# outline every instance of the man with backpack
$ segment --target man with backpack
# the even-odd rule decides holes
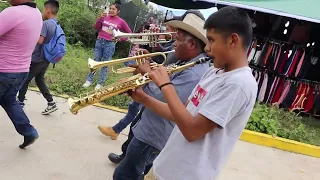
[[[19,92],[18,99],[21,106],[24,106],[25,95],[27,91],[30,82],[34,78],[37,85],[45,99],[47,100],[48,104],[47,108],[42,112],[43,115],[47,115],[57,110],[58,109],[56,104],[53,100],[52,96],[45,82],[44,76],[48,67],[50,63],[54,63],[59,62],[62,58],[65,52],[65,37],[62,29],[57,23],[56,17],[59,10],[59,2],[55,0],[49,0],[44,3],[43,17],[44,21],[39,40],[33,52],[29,75]]]

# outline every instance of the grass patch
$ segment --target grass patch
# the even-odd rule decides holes
[[[289,139],[320,146],[320,120],[316,120],[308,117],[300,117],[293,113],[282,110],[272,106],[257,103],[255,107],[248,123],[246,129]],[[88,89],[83,88],[82,86],[89,71],[87,63],[89,57],[93,58],[93,50],[88,50],[83,48],[79,45],[72,46],[68,44],[67,49],[67,53],[63,61],[57,64],[54,69],[50,66],[46,75],[46,80],[50,89],[51,90],[61,94],[66,94],[70,96],[78,97],[79,95],[93,90],[95,83]],[[103,103],[121,108],[127,108],[130,101],[130,98],[123,95],[119,95],[102,102]],[[117,75],[110,73],[104,85],[110,85],[118,81],[119,79],[129,75]],[[29,86],[35,86],[34,81]],[[96,83],[97,78],[96,76],[95,81]]]

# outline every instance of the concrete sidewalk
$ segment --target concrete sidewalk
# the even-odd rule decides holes
[[[36,143],[31,146],[26,150],[22,150],[17,147],[23,139],[15,130],[12,124],[4,111],[0,107],[0,179],[5,180],[107,180],[112,179],[113,170],[115,166],[107,160],[108,153],[114,152],[119,153],[121,148],[121,143],[126,139],[126,135],[121,135],[118,140],[114,141],[107,137],[101,135],[96,126],[100,124],[113,126],[124,114],[91,106],[82,110],[76,115],[71,114],[68,109],[67,99],[55,98],[60,109],[49,116],[42,116],[40,111],[44,110],[46,103],[41,94],[34,92],[28,91],[25,110],[34,126],[38,129],[40,137]],[[291,153],[239,141],[229,161],[220,178],[222,180],[315,180],[320,178],[320,159],[310,157]],[[122,133],[127,134],[128,128]]]

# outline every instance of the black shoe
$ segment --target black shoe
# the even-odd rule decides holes
[[[24,149],[28,146],[32,144],[37,140],[39,136],[35,136],[37,137],[31,137],[33,138],[28,137],[24,137],[24,141],[23,144],[19,145],[19,148]]]
[[[56,104],[57,103],[48,103],[48,105],[46,109],[42,112],[42,115],[48,115],[53,112],[57,110],[58,108]]]
[[[109,160],[114,163],[117,164],[118,164],[122,161],[123,157],[119,155],[112,153],[111,152],[108,156]]]

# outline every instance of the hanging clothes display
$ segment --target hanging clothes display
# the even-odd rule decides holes
[[[252,73],[256,79],[258,84],[258,88],[257,101],[267,103],[274,104],[278,104],[280,108],[284,108],[294,112],[302,112],[316,115],[320,115],[320,82],[315,82],[306,80],[298,79],[292,79],[283,75],[278,75],[274,72],[266,69],[262,69],[259,67],[251,65]]]

